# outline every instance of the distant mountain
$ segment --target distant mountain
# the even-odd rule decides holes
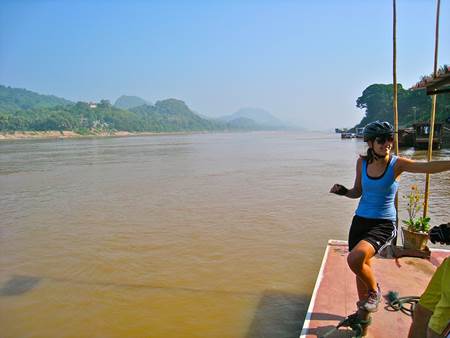
[[[261,130],[265,129],[264,127],[258,124],[254,121],[251,119],[243,117],[239,117],[227,122],[227,128],[233,130]]]
[[[27,90],[0,86],[0,132],[23,131],[73,131],[83,134],[123,131],[136,132],[162,132],[195,131],[229,131],[262,130],[261,126],[252,120],[244,117],[238,117],[228,122],[203,118],[191,110],[183,101],[175,99],[169,99],[158,101],[153,105],[147,103],[141,104],[143,99],[133,100],[138,106],[125,110],[112,105],[107,99],[96,103],[79,102],[75,103],[64,99],[49,95],[41,95]]]
[[[202,118],[189,109],[189,108],[183,101],[171,98],[169,99],[158,101],[153,105],[143,105],[129,109],[130,111],[135,113],[142,118],[144,123],[155,126],[162,131],[200,131],[225,129],[226,126],[222,123]]]
[[[230,122],[234,120],[239,118],[243,118],[252,120],[261,127],[277,128],[283,128],[285,127],[284,123],[267,111],[263,109],[257,108],[242,108],[231,115],[221,117],[220,120],[227,122]]]
[[[147,101],[146,100],[136,96],[132,96],[122,95],[115,101],[114,105],[117,109],[118,108],[127,110],[132,108],[151,103]]]
[[[0,112],[12,112],[20,110],[26,110],[34,108],[49,108],[57,106],[62,106],[66,105],[73,104],[71,101],[51,95],[43,95],[24,89],[8,87],[0,85]]]

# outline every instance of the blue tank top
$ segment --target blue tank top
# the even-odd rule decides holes
[[[394,202],[399,183],[395,180],[394,173],[394,167],[397,160],[397,156],[393,155],[390,160],[384,173],[379,178],[372,178],[367,175],[367,161],[363,159],[361,176],[362,194],[357,208],[355,214],[361,217],[376,219],[386,219],[396,221],[396,211]]]

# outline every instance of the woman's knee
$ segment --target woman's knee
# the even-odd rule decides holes
[[[365,256],[363,252],[357,251],[352,251],[348,254],[347,258],[347,262],[352,271],[359,271],[361,270],[365,260]]]

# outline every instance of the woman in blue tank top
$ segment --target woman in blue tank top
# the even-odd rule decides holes
[[[360,198],[359,204],[356,210],[349,233],[349,253],[347,261],[350,268],[355,274],[359,300],[358,307],[370,312],[376,312],[381,298],[381,292],[371,267],[371,258],[378,252],[385,248],[396,235],[396,222],[397,216],[394,201],[398,186],[398,179],[402,172],[423,173],[435,173],[450,170],[450,161],[417,162],[409,159],[395,156],[391,152],[394,139],[394,129],[389,122],[376,121],[368,124],[363,130],[364,140],[368,145],[367,155],[359,158],[356,165],[356,176],[353,188],[348,189],[339,184],[335,184],[329,192],[352,198]]]

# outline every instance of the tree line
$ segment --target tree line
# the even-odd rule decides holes
[[[259,130],[266,129],[252,120],[243,118],[227,122],[203,118],[191,111],[183,101],[172,99],[158,101],[154,105],[146,104],[126,110],[114,106],[107,100],[103,100],[94,106],[85,102],[76,103],[50,95],[41,95],[27,90],[0,86],[0,132],[29,131],[44,131],[53,130],[66,131],[70,130],[83,134],[97,131],[162,132],[188,131]],[[376,120],[385,120],[393,122],[393,84],[372,84],[366,88],[356,102],[357,107],[364,110],[365,115],[356,127],[360,127]],[[407,127],[418,121],[424,121],[429,120],[431,109],[431,97],[426,95],[425,89],[406,90],[398,83],[398,96],[399,126]],[[444,121],[450,117],[450,94],[440,94],[437,99],[436,121]]]
[[[75,103],[52,96],[38,94],[25,90],[0,86],[0,131],[4,132],[25,131],[46,131],[50,130],[65,131],[74,131],[82,134],[86,134],[98,131],[161,132],[195,131],[234,130],[249,130],[262,129],[257,124],[246,121],[230,123],[202,118],[190,110],[184,102],[176,99],[170,99],[159,101],[153,105],[147,104],[126,110],[118,108],[110,104],[109,100],[104,100],[94,105],[84,102]]]
[[[372,84],[364,90],[361,96],[357,98],[356,105],[357,107],[365,110],[365,115],[361,121],[356,127],[363,127],[368,123],[377,120],[389,121],[393,124],[393,84]],[[429,121],[431,110],[431,97],[427,95],[425,89],[406,90],[398,83],[398,102],[399,126],[404,127],[410,127],[414,122],[425,121]],[[436,121],[444,122],[450,115],[450,93],[437,95],[436,114]]]

